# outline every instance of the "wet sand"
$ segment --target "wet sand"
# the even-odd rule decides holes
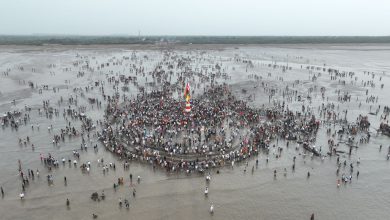
[[[386,45],[318,45],[256,46],[213,46],[194,45],[174,47],[152,46],[148,47],[92,46],[65,47],[61,46],[27,47],[15,46],[2,47],[0,51],[0,74],[11,68],[9,75],[0,75],[0,113],[18,109],[25,113],[25,106],[31,107],[30,121],[15,131],[9,127],[1,128],[0,135],[0,183],[6,194],[0,201],[0,211],[3,219],[92,219],[92,213],[97,213],[99,219],[119,218],[152,219],[308,219],[313,212],[317,219],[386,219],[390,213],[387,208],[390,204],[390,190],[387,186],[390,182],[389,162],[386,158],[390,138],[384,135],[376,135],[380,115],[369,115],[371,104],[374,111],[378,105],[389,106],[388,92],[390,66],[388,62],[390,55],[390,46]],[[86,114],[94,120],[102,119],[104,107],[99,110],[88,104],[88,97],[101,97],[97,89],[91,90],[83,97],[72,89],[91,85],[97,80],[106,81],[106,74],[116,76],[128,70],[124,65],[112,66],[94,73],[73,64],[77,61],[87,60],[94,66],[127,56],[136,51],[137,61],[123,61],[123,63],[136,63],[145,67],[145,71],[151,71],[161,60],[164,51],[169,49],[181,56],[198,56],[198,61],[194,65],[213,65],[217,62],[222,63],[231,79],[219,81],[229,83],[235,95],[243,99],[254,93],[256,99],[248,104],[257,107],[271,105],[262,87],[254,88],[255,80],[249,76],[255,74],[261,76],[263,81],[273,88],[283,88],[296,80],[302,81],[296,88],[304,96],[312,86],[326,87],[326,97],[340,106],[338,110],[348,109],[348,120],[353,121],[359,114],[368,115],[371,126],[372,137],[369,143],[363,144],[349,156],[343,153],[339,159],[353,164],[360,173],[359,180],[354,173],[353,182],[336,186],[336,157],[319,158],[299,155],[304,152],[302,148],[296,149],[297,144],[292,142],[287,149],[285,141],[280,140],[276,145],[283,148],[283,156],[277,159],[271,148],[269,163],[265,161],[267,155],[259,153],[259,165],[253,174],[249,171],[244,174],[245,162],[237,164],[234,168],[226,167],[220,169],[220,175],[213,169],[208,198],[202,194],[206,185],[204,176],[195,174],[188,176],[182,173],[169,173],[135,161],[130,162],[130,170],[123,170],[121,161],[105,149],[94,135],[86,151],[80,151],[81,137],[66,138],[57,145],[52,144],[52,137],[67,125],[61,113],[67,104],[56,105],[61,96],[66,100],[69,96],[78,94],[78,105],[87,107]],[[59,160],[63,157],[73,159],[72,152],[76,148],[80,153],[80,164],[91,160],[91,170],[89,174],[82,173],[80,168],[61,164],[50,172],[54,177],[54,185],[48,186],[46,176],[49,172],[40,160],[40,154],[51,154]],[[350,79],[346,78],[346,86],[330,80],[328,74],[322,71],[306,70],[306,66],[324,67],[329,67],[344,71],[353,71],[358,79],[355,86],[349,84]],[[24,169],[40,170],[40,178],[35,177],[26,189],[25,199],[21,201],[18,196],[22,188],[18,172],[18,158]],[[51,119],[38,115],[37,109],[42,107],[42,100],[50,100],[51,106],[60,109],[60,116]],[[104,175],[96,160],[103,157],[106,163],[114,162],[118,167]],[[326,127],[320,127],[315,145],[327,148]],[[350,92],[352,101],[341,103],[337,101],[336,89]],[[314,112],[323,103],[319,90],[312,93],[312,106]],[[95,202],[90,199],[90,193],[103,191],[107,198],[103,201]],[[39,94],[38,90],[29,88],[28,81],[43,85],[49,85],[49,89]],[[130,210],[118,208],[119,197],[130,198]],[[36,149],[31,149],[31,144],[19,146],[18,139],[29,136]],[[378,103],[367,104],[365,92],[369,88],[369,94],[378,97]],[[125,183],[115,192],[112,186],[118,177],[124,177]],[[292,69],[284,72],[279,68],[270,68],[266,64],[289,65]],[[360,80],[372,80],[376,83],[375,88],[361,86]],[[293,109],[300,111],[302,103],[294,100],[288,105]],[[119,92],[134,97],[138,90],[130,87],[129,92]],[[111,95],[115,92],[111,85],[106,84],[106,93]],[[293,156],[297,156],[295,173],[291,169]],[[251,68],[236,59],[253,61]],[[314,82],[310,80],[314,72],[322,75]],[[212,216],[208,211],[211,203],[215,205],[215,212]],[[277,94],[272,99],[283,101],[281,94]],[[255,159],[248,159],[249,168],[255,164]],[[130,188],[129,173],[133,173],[133,184]],[[143,179],[138,185],[135,180],[139,174]],[[70,198],[70,209],[65,206],[66,198]],[[374,79],[363,71],[375,72]],[[31,124],[40,124],[40,129],[32,129]],[[137,194],[134,199],[131,192],[135,186]],[[75,128],[79,129],[80,121],[74,121]],[[82,78],[76,75],[81,71],[86,73]],[[98,143],[98,153],[91,147]],[[278,170],[277,179],[273,175],[273,169]],[[348,167],[341,169],[340,173],[347,173]],[[248,88],[248,92],[244,95],[241,88]],[[282,174],[285,167],[288,171],[286,177]],[[67,186],[63,180],[63,176],[67,176]],[[52,87],[60,88],[55,94]],[[46,128],[53,124],[52,132]],[[362,102],[361,108],[355,98]],[[139,83],[146,83],[139,77]],[[308,170],[312,175],[307,178]],[[23,72],[17,67],[24,67]],[[358,157],[361,163],[357,166]],[[383,149],[378,151],[382,143]],[[379,87],[383,82],[384,88]],[[15,98],[16,104],[11,103]],[[55,67],[48,66],[55,63]]]

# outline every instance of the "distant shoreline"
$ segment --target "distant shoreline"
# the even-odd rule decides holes
[[[58,45],[155,45],[159,46],[170,45],[186,45],[193,44],[197,45],[202,44],[225,45],[274,45],[297,44],[390,44],[390,36],[76,36],[66,35],[62,36],[58,35],[0,35],[0,45],[29,45],[33,46]]]
[[[16,44],[9,44],[5,45],[0,44],[0,51],[5,52],[18,52],[22,53],[38,51],[54,51],[58,52],[70,50],[93,50],[97,52],[118,51],[156,50],[180,50],[184,51],[195,50],[203,51],[212,50],[219,50],[234,49],[238,50],[246,48],[252,48],[260,51],[264,48],[274,48],[298,50],[303,50],[307,49],[316,50],[333,50],[356,51],[390,51],[390,43],[352,43],[344,44],[340,43],[336,44],[327,43],[317,44],[272,44],[188,44],[171,43],[167,44],[83,44],[69,44],[65,45],[59,44],[46,44],[38,45]]]

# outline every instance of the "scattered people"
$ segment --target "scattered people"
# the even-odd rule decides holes
[[[130,208],[131,195],[120,194],[125,186],[132,188],[132,204],[137,202],[135,187],[139,187],[137,196],[142,197],[142,187],[151,180],[132,166],[134,162],[145,164],[154,172],[165,172],[169,175],[182,174],[186,176],[199,175],[206,180],[204,191],[205,200],[211,199],[214,193],[209,196],[209,187],[221,181],[219,175],[211,176],[224,171],[248,175],[246,171],[251,168],[252,180],[267,171],[268,178],[278,181],[283,172],[284,182],[295,176],[305,177],[305,173],[299,171],[315,162],[324,166],[332,166],[336,174],[336,187],[359,184],[359,180],[351,182],[356,171],[356,180],[365,168],[365,158],[359,148],[380,141],[378,135],[390,136],[389,117],[390,109],[387,102],[378,94],[385,86],[381,81],[384,75],[373,71],[354,72],[340,68],[306,62],[297,57],[294,64],[288,65],[274,61],[270,62],[238,54],[228,58],[216,57],[211,54],[189,51],[185,54],[174,50],[161,50],[153,59],[140,52],[125,52],[121,55],[108,58],[79,55],[75,56],[71,65],[63,64],[59,67],[53,63],[47,66],[49,78],[63,72],[66,84],[46,84],[46,80],[19,80],[19,84],[39,97],[39,102],[29,106],[29,102],[12,98],[7,104],[14,106],[0,117],[1,128],[19,136],[15,140],[16,149],[36,155],[34,163],[24,157],[14,162],[19,173],[17,180],[20,199],[25,203],[29,202],[30,183],[39,184],[40,172],[47,180],[47,187],[58,190],[57,177],[64,175],[64,185],[73,185],[83,181],[96,181],[96,177],[109,179],[107,198],[104,190],[92,193],[91,199],[96,202],[111,202],[110,198],[118,198],[119,208]],[[7,78],[14,73],[25,71],[21,63],[18,67],[1,67],[2,77]],[[390,147],[380,145],[376,151],[382,161],[390,159]],[[245,84],[234,81],[236,68],[245,68]],[[306,177],[312,180],[321,177],[308,171]],[[301,74],[298,79],[287,72],[294,69]],[[214,203],[210,204],[209,213],[214,214]],[[332,86],[321,84],[321,80],[329,82]],[[116,157],[106,157],[106,150]],[[137,179],[137,184],[133,184],[133,172]],[[66,206],[70,208],[70,200],[66,197]],[[41,69],[32,67],[31,74]],[[316,137],[325,136],[325,141]],[[92,217],[96,219],[97,215],[93,212]],[[5,195],[1,185],[1,195]],[[47,129],[40,130],[40,125]],[[46,136],[44,141],[38,140]],[[314,219],[314,212],[310,219]]]

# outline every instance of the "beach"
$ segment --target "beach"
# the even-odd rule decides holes
[[[387,208],[390,204],[390,184],[389,136],[378,131],[381,123],[388,124],[388,113],[383,108],[390,106],[388,95],[390,82],[389,45],[381,44],[245,45],[187,45],[162,44],[158,45],[111,45],[67,46],[55,45],[33,46],[0,46],[0,115],[11,112],[19,122],[17,129],[4,122],[0,131],[0,184],[4,190],[0,207],[1,219],[91,219],[94,213],[101,219],[119,218],[148,219],[308,219],[313,212],[317,219],[385,219],[390,214]],[[184,104],[184,84],[190,83],[193,112],[211,108],[214,98],[205,103],[203,95],[209,88],[219,88],[239,101],[245,102],[245,112],[272,109],[278,110],[280,118],[285,118],[289,110],[298,121],[307,122],[314,114],[318,126],[310,133],[315,139],[308,145],[321,148],[320,156],[314,156],[295,140],[289,141],[278,132],[262,147],[240,156],[233,166],[227,158],[223,163],[198,172],[164,166],[141,153],[128,160],[129,168],[124,168],[125,159],[122,154],[111,153],[112,143],[103,142],[108,138],[103,131],[112,125],[115,136],[122,140],[121,119],[134,124],[127,129],[138,128],[140,135],[152,134],[151,128],[135,125],[131,113],[118,114],[119,122],[113,123],[112,117],[115,113],[106,111],[111,107],[115,112],[128,110],[126,103],[137,102],[137,96],[163,90],[163,82],[169,82],[170,93],[162,99]],[[255,145],[250,132],[256,132],[250,120],[243,124],[233,126],[239,129],[234,146],[248,139],[250,149]],[[356,133],[344,133],[344,128],[356,126],[359,115],[369,121],[369,127],[359,128]],[[21,170],[28,180],[22,200],[19,196],[22,188]],[[91,194],[95,192],[101,194],[104,189],[105,200],[91,201]],[[215,110],[214,116],[206,117],[203,126],[207,128],[211,121],[223,112]],[[263,124],[274,123],[266,114],[255,118]],[[130,209],[118,206],[118,199],[129,199]],[[59,162],[53,167],[43,162],[49,155]],[[330,138],[337,143],[337,153],[328,150]],[[170,157],[176,161],[190,156],[174,152]],[[243,117],[239,115],[215,122],[220,127],[223,122]],[[216,107],[235,113],[223,98],[226,107]],[[91,168],[86,171],[79,166],[89,162]],[[120,76],[133,77],[126,83]],[[123,176],[123,184],[113,185]],[[139,96],[140,104],[149,97]],[[26,173],[28,169],[33,171],[35,178]],[[206,185],[209,190],[208,196],[203,195]],[[110,102],[102,94],[115,98]],[[218,156],[216,147],[209,151]],[[147,104],[141,104],[133,109],[141,109]],[[214,208],[213,214],[208,211],[212,203]],[[338,185],[341,178],[349,180]],[[199,139],[205,139],[203,129]],[[47,181],[47,175],[53,175],[51,181]],[[211,176],[211,181],[204,180],[207,175]],[[306,119],[297,113],[308,114]],[[174,149],[167,149],[167,156]],[[137,145],[129,141],[129,147]],[[162,98],[155,93],[156,100]],[[156,148],[162,155],[164,150]],[[338,159],[340,168],[337,176]],[[65,205],[68,197],[70,205]],[[242,147],[237,147],[242,154]]]

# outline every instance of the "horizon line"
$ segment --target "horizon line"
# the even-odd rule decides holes
[[[43,33],[41,34],[37,33],[32,34],[0,34],[0,37],[30,37],[34,36],[41,37],[390,37],[390,35],[204,35],[198,34],[200,35],[186,35],[154,34],[143,35],[123,34],[68,34],[55,34]]]

